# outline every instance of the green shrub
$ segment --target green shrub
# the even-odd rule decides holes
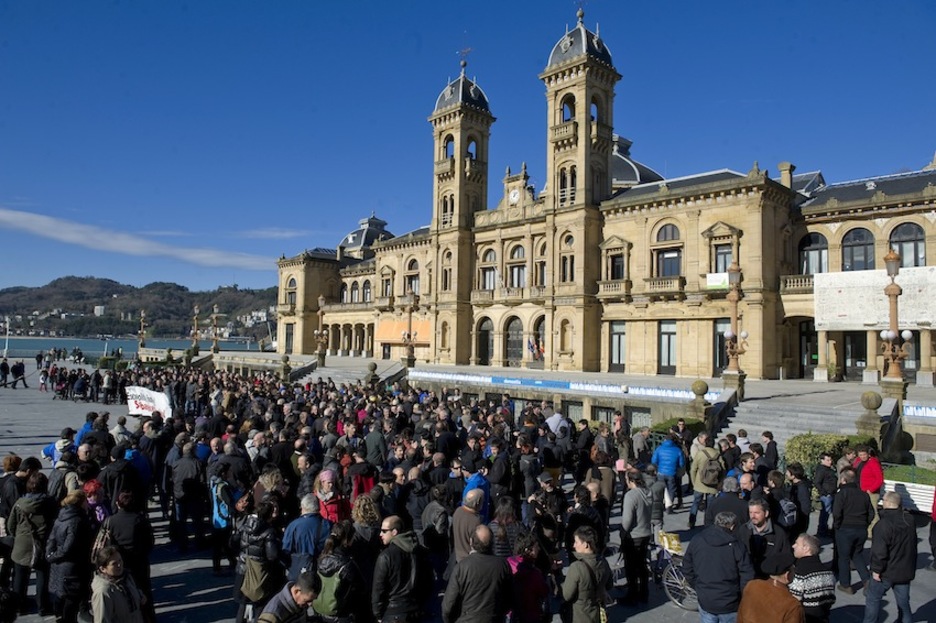
[[[820,455],[827,452],[833,456],[833,460],[837,461],[843,454],[843,449],[848,446],[854,447],[861,444],[876,446],[873,439],[858,435],[850,436],[831,434],[821,434],[808,433],[791,437],[785,445],[784,461],[786,465],[795,462],[800,463],[811,479],[818,462]]]
[[[651,427],[651,432],[664,434],[669,432],[672,428],[676,427],[677,423],[680,418],[673,418],[657,424],[656,424]],[[693,436],[697,435],[701,432],[705,431],[705,421],[682,418],[686,420],[686,428],[692,432]]]

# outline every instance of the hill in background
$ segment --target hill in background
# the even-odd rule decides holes
[[[153,337],[189,337],[193,322],[193,309],[196,304],[200,307],[199,328],[204,329],[210,325],[209,317],[215,304],[224,316],[219,325],[231,325],[233,335],[266,337],[269,332],[261,314],[276,304],[276,287],[259,290],[239,289],[236,285],[223,287],[207,292],[191,292],[185,287],[174,283],[154,282],[140,288],[101,278],[69,276],[57,279],[44,286],[34,288],[18,286],[0,290],[0,317],[11,317],[11,334],[26,334],[30,331],[56,332],[61,335],[83,337],[103,334],[118,335],[137,334],[141,309],[146,311],[147,334]],[[248,328],[238,318],[253,315],[258,324]],[[103,305],[103,316],[94,316],[95,309]],[[270,322],[275,325],[275,314],[269,314]]]

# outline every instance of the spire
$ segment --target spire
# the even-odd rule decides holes
[[[582,7],[580,6],[576,14],[577,16],[578,24],[583,26],[584,11]]]

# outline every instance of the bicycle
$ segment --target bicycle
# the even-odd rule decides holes
[[[695,590],[690,586],[681,569],[682,563],[682,548],[678,535],[661,531],[658,545],[654,544],[648,552],[648,566],[655,583],[662,586],[669,600],[680,608],[690,611],[698,611],[698,602]]]

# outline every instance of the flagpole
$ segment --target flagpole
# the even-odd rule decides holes
[[[6,315],[5,319],[6,331],[5,344],[4,348],[3,357],[6,358],[8,354],[9,346],[10,324],[10,317]]]

